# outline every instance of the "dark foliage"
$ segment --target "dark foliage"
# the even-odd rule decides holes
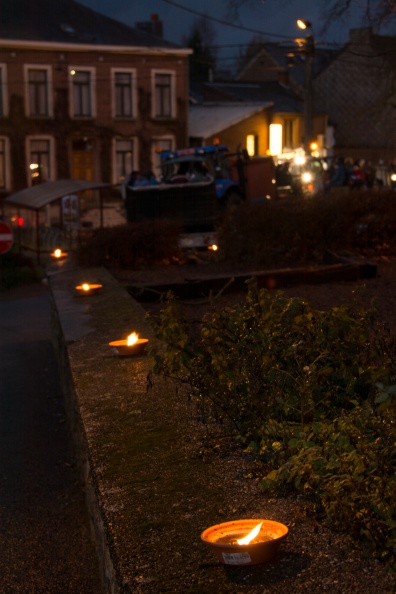
[[[178,240],[181,230],[177,223],[170,221],[162,221],[156,220],[98,229],[88,236],[81,245],[77,253],[78,264],[84,266],[107,266],[113,268],[136,269],[168,263],[178,259],[180,255]]]
[[[1,260],[1,276],[0,289],[6,289],[37,281],[40,277],[40,271],[35,266],[31,258],[12,250],[0,256]]]
[[[219,252],[226,261],[269,266],[273,266],[277,262],[322,263],[325,255],[329,251],[385,250],[396,243],[396,196],[394,191],[352,191],[342,188],[340,192],[335,191],[328,195],[320,195],[312,199],[288,199],[256,204],[246,204],[231,212],[224,220],[219,233]]]

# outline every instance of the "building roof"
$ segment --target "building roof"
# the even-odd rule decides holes
[[[290,75],[301,87],[304,85],[305,67],[305,57],[304,52],[300,51],[297,42],[293,44],[288,43],[266,42],[259,41],[252,44],[248,51],[245,59],[236,78],[239,80],[245,79],[245,74],[252,66],[260,62],[264,55],[269,56],[275,65],[274,70],[288,70]],[[316,76],[339,54],[340,50],[318,44],[315,44],[315,48],[313,60],[313,75]],[[291,54],[294,54],[294,58],[290,61]]]
[[[365,28],[351,29],[349,33],[349,38],[348,42],[344,48],[344,55],[351,54],[363,58],[367,58],[369,62],[376,58],[380,60],[381,66],[385,69],[389,68],[395,71],[396,63],[396,35],[391,36],[374,34],[372,27],[363,27]]]
[[[8,204],[31,210],[39,210],[49,204],[67,195],[77,193],[86,190],[91,190],[109,187],[112,185],[102,182],[98,182],[83,180],[57,180],[47,182],[26,188],[7,197],[4,202]]]
[[[290,87],[277,81],[265,81],[261,83],[257,82],[231,81],[229,82],[216,82],[204,84],[204,97],[206,92],[206,98],[210,100],[210,93],[216,93],[218,98],[222,96],[224,101],[259,103],[272,103],[274,111],[280,113],[299,113],[303,110],[301,101]]]
[[[191,105],[189,109],[189,120],[188,133],[190,137],[201,138],[207,138],[216,134],[254,115],[272,107],[273,102],[251,104],[233,103],[230,102],[222,103],[215,103],[211,104]]]
[[[0,0],[0,40],[4,45],[4,40],[73,44],[82,44],[102,46],[120,46],[153,48],[158,47],[172,49],[182,49],[179,45],[169,42],[148,32],[132,27],[101,14],[72,0]]]

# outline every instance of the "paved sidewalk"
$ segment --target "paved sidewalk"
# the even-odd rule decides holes
[[[1,553],[0,576],[0,594],[22,594],[97,594],[101,592],[96,556],[91,540],[84,498],[75,466],[73,452],[68,433],[49,325],[50,310],[48,289],[44,285],[36,284],[0,293],[0,547]]]

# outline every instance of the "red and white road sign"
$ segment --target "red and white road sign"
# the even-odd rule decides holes
[[[4,222],[0,221],[0,254],[6,253],[12,247],[13,243],[13,233],[11,227]]]

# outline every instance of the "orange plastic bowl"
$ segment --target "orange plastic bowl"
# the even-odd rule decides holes
[[[271,561],[277,556],[281,542],[284,540],[288,533],[288,529],[286,525],[275,521],[263,519],[246,519],[227,522],[212,526],[203,531],[201,535],[202,541],[207,544],[217,559],[223,563],[229,565],[254,565]],[[245,537],[256,525],[263,522],[258,537],[251,543],[244,545],[234,544],[233,541]],[[226,540],[230,540],[229,545]]]

